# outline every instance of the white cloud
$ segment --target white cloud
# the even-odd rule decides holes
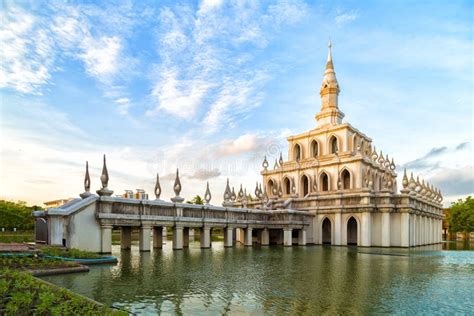
[[[334,19],[336,26],[341,27],[354,21],[358,18],[358,13],[354,11],[349,11],[351,12],[347,12],[339,13]]]
[[[54,58],[53,45],[47,29],[43,29],[39,20],[32,15],[16,8],[11,8],[0,11],[0,18],[2,22],[2,28],[0,32],[0,87],[9,87],[23,93],[40,93],[40,87],[49,82],[51,76],[50,72]]]
[[[119,59],[121,48],[121,41],[119,37],[115,36],[108,37],[104,36],[99,38],[87,38],[83,40],[81,45],[83,52],[79,56],[84,62],[88,73],[93,76],[101,80],[107,79],[116,74],[121,66]]]
[[[242,2],[202,1],[196,11],[189,6],[164,7],[160,13],[160,25],[157,32],[159,53],[162,61],[155,69],[156,74],[151,95],[157,104],[147,111],[147,115],[155,115],[162,111],[172,114],[181,119],[194,120],[198,115],[202,115],[203,130],[211,134],[224,125],[232,126],[235,120],[244,117],[249,110],[260,105],[262,96],[260,91],[268,78],[264,63],[255,63],[255,58],[261,49],[265,48],[280,25],[293,24],[301,20],[305,15],[306,6],[301,1],[283,2],[265,7],[255,2],[246,3]],[[255,47],[252,53],[248,53],[247,44]]]

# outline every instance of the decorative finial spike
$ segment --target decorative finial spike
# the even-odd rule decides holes
[[[84,199],[92,195],[90,192],[90,183],[91,185],[90,178],[88,165],[88,161],[86,161],[86,169],[84,181],[84,186],[85,192],[81,194],[80,193],[80,197]]]
[[[209,205],[210,201],[212,197],[209,186],[209,182],[207,182],[205,195],[204,196],[205,204],[208,205]]]
[[[176,196],[170,199],[174,202],[177,203],[182,203],[184,200],[185,199],[179,196],[179,195],[182,189],[182,187],[179,176],[179,169],[177,168],[176,172],[176,176],[173,188],[174,191]]]
[[[155,192],[156,200],[160,200],[160,196],[162,191],[159,179],[159,173],[157,173],[156,178],[156,182],[154,192]]]

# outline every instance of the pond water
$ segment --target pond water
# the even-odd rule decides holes
[[[173,252],[170,241],[160,250],[140,254],[137,246],[133,246],[131,251],[120,251],[120,246],[113,246],[113,254],[119,258],[119,264],[111,266],[91,266],[90,272],[86,273],[44,277],[48,281],[82,294],[105,304],[140,314],[191,314],[195,315],[248,314],[280,314],[284,313],[301,314],[341,313],[362,314],[472,314],[474,310],[474,251],[443,250],[441,245],[412,249],[387,249],[325,246],[287,247],[277,246],[224,248],[222,242],[213,242],[211,249],[200,250],[198,242],[192,242],[189,249]],[[442,246],[450,249],[469,248],[454,243]]]

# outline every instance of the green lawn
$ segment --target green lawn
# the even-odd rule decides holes
[[[34,242],[34,231],[27,231],[15,232],[9,231],[7,232],[0,232],[0,243],[19,243],[30,242]]]

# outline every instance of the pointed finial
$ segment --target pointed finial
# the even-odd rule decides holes
[[[275,170],[279,168],[278,162],[276,158],[275,157],[274,170]]]
[[[177,168],[176,172],[176,176],[173,188],[174,191],[176,196],[172,198],[171,199],[172,202],[178,203],[182,203],[184,200],[185,199],[179,196],[179,195],[181,191],[182,187],[179,176],[179,169]]]
[[[328,44],[328,61],[331,61],[332,60],[332,56],[331,52],[332,44],[331,40],[329,37]]]
[[[403,188],[405,189],[407,188],[409,183],[406,171],[406,168],[404,168],[404,174],[403,178],[402,183]]]
[[[179,196],[180,193],[182,188],[181,187],[181,183],[179,177],[179,171],[178,167],[176,171],[176,175],[175,182],[173,188],[176,195],[177,196]]]
[[[209,182],[207,182],[205,195],[204,196],[205,204],[208,205],[209,205],[211,198],[212,197],[211,194],[209,186]]]
[[[102,183],[102,188],[107,188],[108,186],[109,177],[106,162],[106,156],[104,153],[103,158],[103,166],[102,173],[100,178]]]
[[[266,172],[267,168],[268,169],[269,164],[267,160],[267,158],[268,157],[264,156],[264,159],[262,163],[262,166]]]
[[[108,189],[108,185],[109,177],[106,162],[106,156],[104,153],[103,158],[103,166],[102,173],[100,179],[101,179],[102,187],[101,189],[96,191],[98,195],[103,196],[111,196],[113,193],[113,191]]]
[[[88,161],[86,161],[86,171],[85,175],[84,184],[85,192],[90,192],[90,178],[88,165]]]
[[[231,192],[229,182],[229,178],[227,178],[226,189],[225,187],[224,198],[224,202],[228,202],[230,200],[231,196]]]
[[[85,193],[84,191],[81,195],[80,193],[80,197],[84,199],[92,195],[90,192],[90,178],[88,165],[88,161],[86,161],[86,169],[84,181],[84,185]]]
[[[283,165],[283,161],[282,152],[280,152],[279,163],[281,167]]]
[[[154,191],[156,198],[156,200],[160,200],[160,196],[162,191],[159,179],[159,174],[158,172],[156,178],[156,182],[155,186]]]
[[[231,196],[231,201],[234,202],[236,201],[236,197],[237,197],[235,192],[234,187],[232,187]]]

